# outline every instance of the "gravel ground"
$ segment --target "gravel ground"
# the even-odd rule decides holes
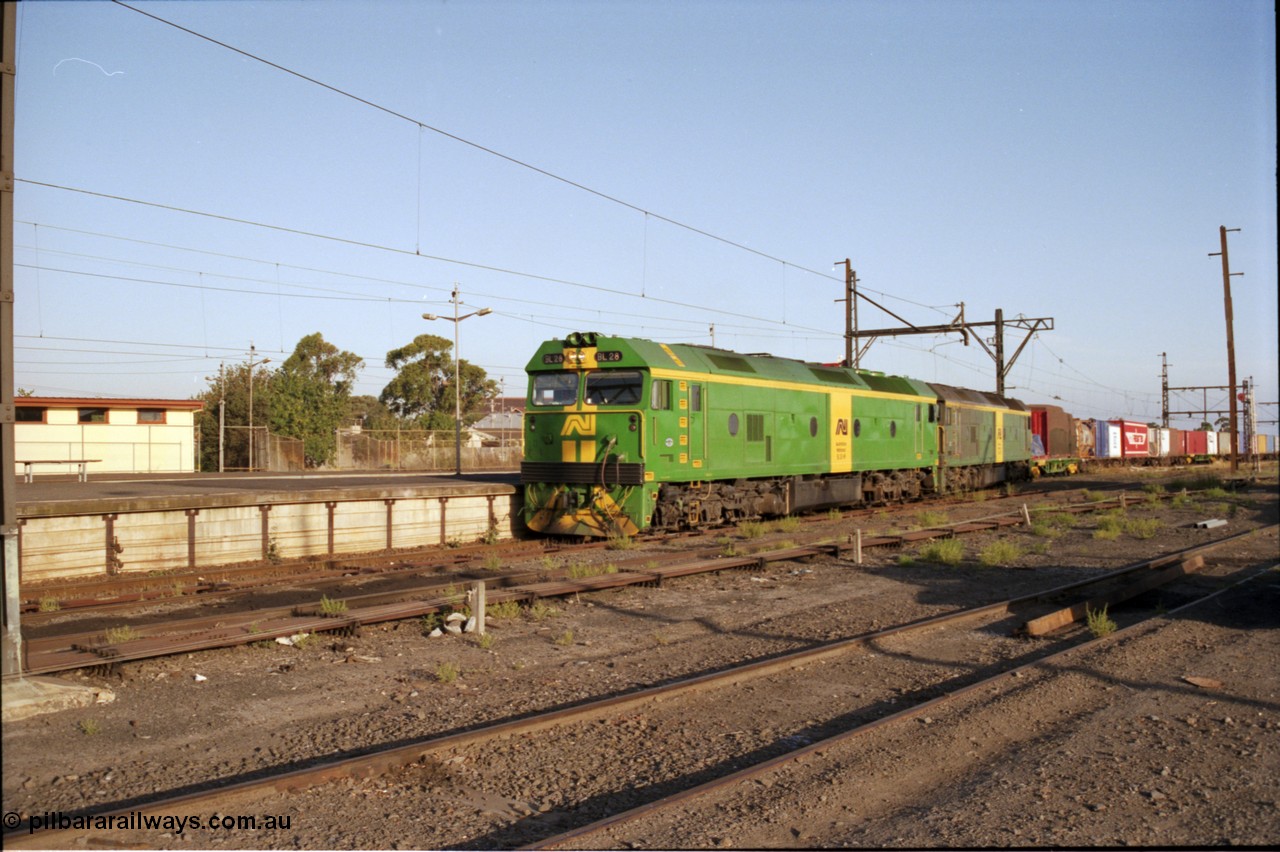
[[[88,812],[128,806],[143,797],[467,727],[640,686],[1079,578],[1277,519],[1277,487],[1272,479],[1241,495],[1211,495],[1179,505],[1136,503],[1127,518],[1160,521],[1150,538],[1137,526],[1111,540],[1094,537],[1100,520],[1087,516],[1063,529],[1016,530],[965,538],[966,560],[947,567],[885,551],[872,552],[862,566],[832,559],[777,565],[762,573],[731,571],[555,602],[552,611],[491,620],[492,645],[483,648],[475,637],[427,639],[417,621],[366,628],[355,637],[315,637],[303,648],[270,644],[129,664],[110,676],[67,676],[66,681],[105,684],[117,694],[114,703],[5,724],[3,795],[6,813]],[[931,724],[897,726],[749,789],[735,790],[686,817],[667,817],[615,842],[638,847],[1011,846],[1273,844],[1280,841],[1280,608],[1274,571],[1213,606],[1171,616],[1166,626],[1080,656],[1069,669],[1031,676],[938,713]],[[538,772],[513,774],[500,794],[471,783],[464,766],[414,766],[387,778],[337,783],[242,811],[291,815],[289,831],[161,834],[135,838],[156,847],[412,848],[438,845],[440,821],[456,826],[448,845],[484,845],[462,829],[478,812],[560,829],[573,824]],[[1211,560],[1202,584],[1280,559],[1276,534],[1255,535]],[[569,741],[541,775],[601,776],[621,756]],[[766,742],[774,726],[772,708],[794,696],[757,695],[737,729],[751,742]],[[1154,475],[1132,473],[1073,479],[1060,487],[1139,491]],[[643,719],[615,726],[612,749],[643,750],[647,739]],[[977,556],[995,539],[1016,543],[1022,553],[987,568]],[[955,520],[994,511],[991,501],[928,511]],[[1146,595],[1137,605],[1173,611],[1181,594],[1168,589]],[[897,518],[856,522],[869,533],[911,523]],[[1208,532],[1190,526],[1208,517],[1223,517],[1229,526]],[[1223,687],[1207,690],[1181,680],[1188,675],[1217,679]],[[832,532],[849,532],[855,522],[843,521]]]

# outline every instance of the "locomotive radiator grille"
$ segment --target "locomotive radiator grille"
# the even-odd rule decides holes
[[[521,484],[552,483],[591,485],[644,485],[644,464],[608,461],[604,463],[562,462],[539,462],[523,461],[521,468]]]

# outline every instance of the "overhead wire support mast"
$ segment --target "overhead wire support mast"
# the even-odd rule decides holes
[[[896,336],[920,334],[937,334],[960,333],[968,346],[969,334],[978,328],[995,327],[995,335],[991,345],[978,334],[973,334],[974,338],[993,360],[996,366],[996,393],[1002,397],[1005,393],[1005,381],[1012,368],[1034,334],[1038,332],[1054,330],[1054,317],[1033,318],[1019,317],[1009,320],[1004,320],[1003,309],[996,309],[994,322],[967,322],[964,316],[964,303],[959,304],[960,311],[953,323],[942,325],[880,329],[857,332],[856,337],[874,338],[884,336]],[[1027,331],[1026,335],[1013,354],[1006,362],[1004,344],[1004,333],[1007,326]]]

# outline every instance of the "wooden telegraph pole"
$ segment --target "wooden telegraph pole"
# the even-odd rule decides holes
[[[1233,309],[1230,282],[1231,275],[1243,275],[1243,273],[1231,273],[1229,268],[1227,237],[1229,231],[1240,231],[1239,228],[1228,229],[1224,226],[1220,226],[1220,241],[1221,251],[1217,253],[1210,253],[1209,256],[1221,256],[1223,279],[1225,311],[1230,406],[1229,413],[1230,448],[1231,469],[1232,473],[1238,472],[1238,439],[1237,388],[1233,328]]]

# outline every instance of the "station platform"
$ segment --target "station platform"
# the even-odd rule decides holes
[[[518,472],[447,474],[415,472],[292,473],[136,475],[91,475],[85,483],[70,477],[50,477],[16,485],[15,501],[19,522],[19,557],[23,586],[52,580],[83,579],[139,572],[159,573],[210,566],[380,551],[510,537],[519,515]]]

